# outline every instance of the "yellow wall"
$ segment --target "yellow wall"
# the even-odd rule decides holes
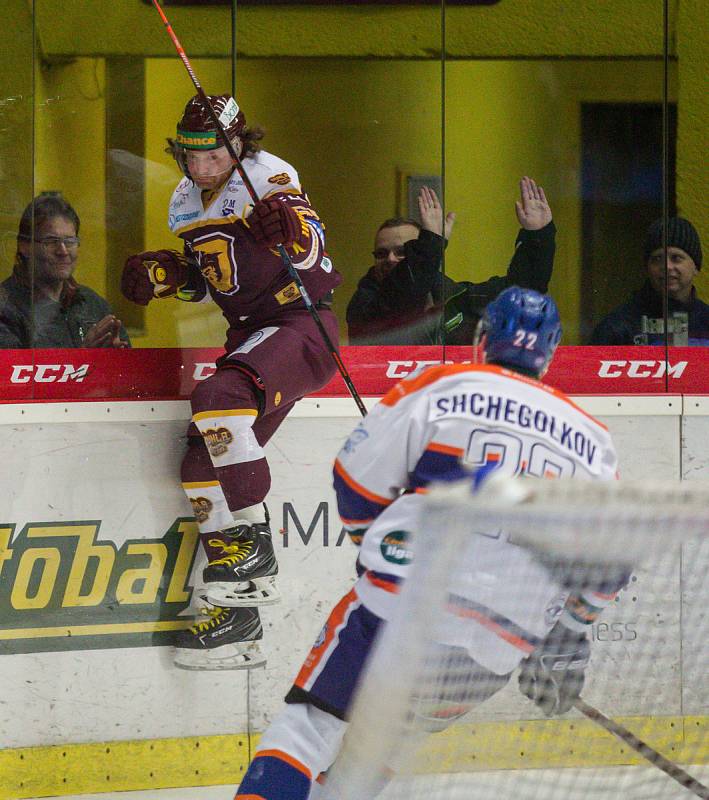
[[[568,57],[614,56],[637,57],[659,56],[662,52],[662,0],[503,0],[494,6],[459,6],[446,8],[446,49],[454,57]],[[384,5],[326,5],[272,6],[265,4],[239,5],[238,51],[242,56],[263,58],[290,57],[427,58],[441,50],[441,5],[397,4]],[[33,0],[42,18],[50,22],[42,27],[44,52],[54,55],[132,54],[156,56],[173,54],[173,48],[153,7],[138,0],[61,0],[61,18],[56,24],[57,0]],[[169,6],[168,18],[190,56],[224,57],[231,52],[230,6],[192,6]],[[674,40],[675,4],[686,0],[671,0],[670,38]]]
[[[579,102],[661,100],[661,0],[619,0],[615,3],[507,0],[491,8],[447,8],[446,41],[451,56],[445,68],[446,203],[460,215],[447,255],[447,269],[454,277],[481,280],[506,269],[517,227],[513,204],[520,175],[529,173],[545,186],[559,227],[559,247],[552,289],[560,304],[570,344],[576,341],[579,298]],[[400,171],[437,172],[442,151],[441,62],[431,57],[440,38],[440,16],[431,9],[268,9],[247,7],[240,11],[239,52],[261,55],[290,52],[296,40],[304,45],[299,52],[428,55],[429,59],[335,58],[239,58],[239,100],[251,120],[267,127],[265,147],[293,162],[328,227],[329,248],[345,279],[335,308],[343,319],[346,300],[368,264],[374,227],[396,212]],[[165,225],[167,201],[180,173],[161,150],[193,88],[152,10],[144,4],[67,0],[61,16],[47,0],[36,0],[42,49],[52,66],[37,67],[36,189],[62,188],[82,218],[83,240],[79,279],[105,292],[105,109],[103,60],[91,54],[135,52],[165,54],[169,57],[148,59],[146,74],[146,235],[134,248],[176,246]],[[708,242],[706,131],[709,127],[707,72],[709,0],[678,0],[679,14],[671,17],[672,50],[679,56],[672,93],[679,101],[678,200],[681,211],[694,219]],[[147,308],[145,334],[134,341],[143,346],[222,344],[224,324],[218,311],[165,301]],[[171,19],[188,52],[228,52],[228,17],[224,8],[201,13],[175,7]],[[230,86],[230,64],[226,58],[193,59],[197,73],[210,92]],[[277,35],[294,14],[301,24],[298,38]],[[564,54],[605,56],[616,53],[624,58],[587,60],[555,58]],[[504,54],[553,56],[548,60],[488,59]],[[86,56],[66,63],[69,51]]]
[[[446,205],[459,215],[447,255],[446,270],[457,279],[481,281],[506,271],[518,226],[513,208],[521,175],[532,175],[546,188],[559,229],[559,246],[552,288],[566,322],[566,343],[578,342],[580,240],[580,101],[659,101],[661,97],[661,65],[654,62],[600,62],[456,61],[446,65]],[[264,145],[295,164],[315,206],[327,224],[329,249],[345,279],[335,306],[341,320],[357,281],[369,265],[374,230],[381,221],[403,211],[397,205],[397,176],[401,170],[435,174],[440,168],[442,134],[440,104],[441,65],[437,62],[403,61],[300,60],[296,71],[282,60],[248,60],[239,62],[240,100],[249,120],[263,123],[269,132]],[[165,175],[171,161],[163,152],[165,134],[170,134],[191,87],[175,59],[151,61],[147,74],[147,157],[161,164],[160,175]],[[161,180],[148,187],[146,248],[170,245],[165,226],[166,208],[172,185]],[[224,326],[219,313],[206,307],[189,311],[189,321],[180,325],[179,341],[220,344]],[[175,302],[148,308],[146,344],[168,344],[176,334]],[[205,60],[194,63],[203,84],[219,91],[229,86],[228,64]],[[279,100],[273,103],[272,86],[280,86]]]
[[[32,197],[33,150],[32,143],[33,104],[32,99],[33,67],[32,62],[32,17],[26,0],[4,0],[3,9],[5,21],[0,27],[0,52],[2,56],[2,67],[0,71],[0,195],[3,199],[0,205],[0,279],[4,279],[11,269],[16,249],[17,220]]]
[[[679,212],[695,223],[703,243],[705,266],[699,274],[696,285],[704,300],[709,302],[709,269],[706,265],[709,260],[709,15],[709,0],[681,0],[679,7],[677,50],[681,68],[678,92],[677,194]]]
[[[76,273],[78,281],[88,284],[101,294],[105,294],[106,285],[105,186],[104,64],[102,59],[82,58],[51,66],[37,62],[34,71],[34,139],[21,143],[27,147],[30,164],[23,169],[23,178],[16,177],[5,196],[13,201],[13,209],[6,222],[7,233],[3,238],[1,276],[6,276],[11,270],[19,218],[24,208],[31,199],[42,191],[60,190],[80,216],[82,244]],[[15,152],[14,159],[3,159],[4,163],[19,168]],[[31,71],[25,82],[31,85]],[[32,165],[32,147],[34,147],[34,161]],[[31,88],[26,95],[32,99]],[[31,31],[27,39],[31,43]]]
[[[268,131],[263,146],[294,164],[311,199],[327,225],[328,247],[337,266],[345,275],[345,283],[337,293],[337,311],[343,321],[346,302],[361,275],[369,265],[374,226],[396,213],[397,167],[421,167],[436,174],[440,169],[441,137],[440,67],[434,62],[409,62],[299,61],[296,69],[284,60],[248,60],[239,63],[239,101],[250,122],[262,124]],[[171,159],[163,153],[165,135],[171,135],[192,87],[180,63],[174,59],[151,60],[147,74],[147,158],[169,168]],[[157,183],[148,187],[146,246],[175,245],[166,231],[166,207],[172,187]],[[175,326],[173,302],[158,308],[153,303],[147,312],[147,341],[164,343],[168,331]],[[229,64],[205,60],[193,64],[202,83],[215,93],[230,88]],[[209,331],[208,342],[222,344],[224,328],[219,312],[205,309],[190,310],[190,327],[196,318],[218,321],[216,342],[212,322],[203,322]]]
[[[36,126],[35,195],[47,190],[60,190],[78,213],[81,222],[80,233],[82,241],[76,273],[77,280],[90,286],[104,297],[106,293],[105,179],[106,175],[105,126],[105,72],[103,58],[80,58],[66,64],[36,65]]]
[[[558,302],[564,325],[564,344],[579,344],[580,269],[581,261],[581,205],[580,188],[581,156],[580,103],[585,102],[660,102],[662,94],[662,65],[652,61],[455,61],[447,65],[446,181],[448,207],[461,213],[447,253],[446,270],[453,278],[481,281],[494,274],[503,274],[512,255],[514,238],[518,229],[514,208],[519,177],[530,174],[544,187],[558,228],[555,267],[550,290]]]

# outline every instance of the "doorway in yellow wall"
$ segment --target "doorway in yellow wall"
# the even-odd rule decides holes
[[[587,342],[596,324],[611,310],[627,300],[631,291],[639,287],[644,280],[643,243],[647,227],[663,213],[663,125],[662,106],[658,103],[581,103],[581,193],[582,232],[581,309],[581,341]],[[668,104],[668,172],[665,176],[670,217],[676,213],[675,184],[677,104]]]

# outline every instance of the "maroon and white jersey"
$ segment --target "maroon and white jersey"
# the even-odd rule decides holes
[[[203,300],[208,293],[221,308],[231,327],[250,327],[262,320],[270,319],[282,309],[304,306],[299,291],[276,249],[265,248],[254,240],[248,228],[248,217],[254,202],[237,170],[204,208],[201,189],[184,177],[173,194],[169,208],[169,229],[185,241],[187,252],[193,255],[200,269],[190,280],[187,292],[180,291],[180,298],[195,301]],[[315,303],[340,283],[341,278],[325,251],[323,226],[301,187],[297,173],[291,165],[270,153],[262,151],[243,160],[242,165],[259,198],[275,198],[291,206],[299,216],[303,233],[299,242],[288,248],[288,252],[311,299]]]

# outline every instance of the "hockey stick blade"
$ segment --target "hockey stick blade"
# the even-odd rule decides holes
[[[709,800],[709,788],[695,779],[673,762],[666,758],[619,723],[607,717],[595,708],[579,698],[574,705],[581,713],[626,743],[650,763],[664,772],[685,788],[704,800]]]

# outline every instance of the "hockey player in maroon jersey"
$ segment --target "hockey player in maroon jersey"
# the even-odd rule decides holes
[[[155,298],[174,298],[195,303],[209,298],[218,304],[229,324],[224,355],[218,359],[216,373],[197,386],[191,398],[192,413],[188,451],[182,465],[182,485],[191,503],[208,560],[203,575],[206,588],[207,616],[177,638],[175,663],[181,667],[219,669],[257,667],[265,662],[257,644],[263,633],[257,607],[279,600],[274,578],[278,570],[264,498],[270,487],[270,471],[262,449],[298,399],[326,384],[335,372],[335,363],[276,247],[284,245],[332,341],[337,342],[338,324],[329,306],[332,291],[341,280],[325,252],[323,226],[301,187],[297,172],[285,161],[259,148],[260,131],[247,128],[244,115],[230,95],[217,95],[209,99],[260,200],[254,203],[205,105],[197,95],[187,103],[171,149],[185,176],[174,191],[169,208],[169,229],[183,240],[183,252],[168,250],[141,253],[126,260],[121,289],[127,298],[143,306]]]

